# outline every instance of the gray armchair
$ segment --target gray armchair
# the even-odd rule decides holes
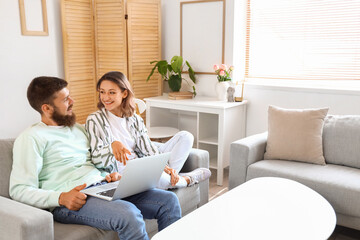
[[[91,227],[82,225],[66,224],[62,224],[54,221],[52,214],[48,211],[36,208],[10,199],[9,192],[9,181],[12,164],[12,151],[14,139],[8,140],[0,140],[0,226],[1,239],[24,240],[41,240],[64,239],[68,240],[83,239],[89,240],[94,239],[118,239],[117,233],[110,231],[106,231]],[[173,190],[178,196],[181,205],[183,217],[184,216],[204,204],[208,202],[208,197],[209,181],[207,180],[190,187]],[[189,157],[182,170],[187,172],[199,167],[209,167],[209,152],[197,149],[192,149]],[[146,220],[146,228],[150,237],[157,232],[157,224],[156,220]]]

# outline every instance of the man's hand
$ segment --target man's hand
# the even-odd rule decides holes
[[[177,182],[178,182],[180,177],[176,172],[176,171],[168,166],[166,166],[164,170],[165,172],[171,176],[171,185],[174,186],[175,186]]]
[[[107,174],[105,178],[107,182],[113,182],[117,181],[121,179],[121,175],[117,172],[114,172],[108,175]]]
[[[86,186],[86,184],[82,184],[84,185],[80,185],[74,188],[68,192],[62,192],[59,197],[59,201],[60,206],[64,206],[70,210],[78,211],[86,202],[86,198],[87,198],[86,194],[80,192],[80,190],[84,189]]]
[[[111,144],[112,150],[116,160],[123,163],[125,166],[128,159],[127,154],[131,155],[131,152],[126,148],[124,146],[121,142],[117,141],[115,141]]]

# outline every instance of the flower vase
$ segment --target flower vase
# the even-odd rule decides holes
[[[216,86],[214,87],[216,87],[217,99],[220,101],[227,101],[227,90],[229,87],[230,86],[228,81],[225,81],[221,82],[217,82]]]

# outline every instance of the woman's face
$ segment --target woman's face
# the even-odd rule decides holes
[[[99,92],[100,100],[106,109],[117,116],[121,116],[120,107],[121,104],[123,99],[126,98],[128,94],[127,89],[122,92],[118,85],[111,81],[105,80],[101,82]]]

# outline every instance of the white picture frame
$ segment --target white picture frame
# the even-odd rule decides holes
[[[213,70],[213,65],[224,63],[224,52],[225,30],[225,0],[206,0],[202,1],[196,1],[180,2],[180,54],[184,60],[187,60],[197,74],[216,74]]]

